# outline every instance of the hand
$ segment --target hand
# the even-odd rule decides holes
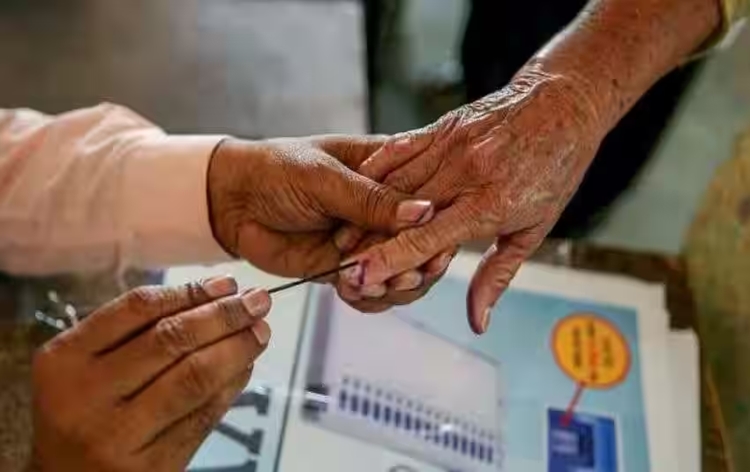
[[[386,282],[373,284],[360,287],[353,286],[344,279],[339,279],[336,284],[337,291],[341,299],[359,311],[367,313],[372,313],[385,311],[395,305],[406,305],[412,303],[427,294],[445,273],[450,263],[457,253],[457,248],[452,248],[440,253],[418,268],[406,271],[395,276]],[[338,231],[335,238],[338,247],[342,254],[350,256],[347,261],[357,259],[357,254],[388,239],[387,235],[375,234],[367,234],[363,228],[348,226]]]
[[[577,188],[607,129],[597,116],[595,107],[579,85],[567,77],[548,74],[532,66],[524,70],[503,90],[448,114],[431,126],[395,137],[360,166],[361,174],[419,198],[430,199],[438,210],[433,220],[419,228],[407,229],[391,239],[373,246],[356,256],[362,263],[345,275],[349,291],[367,292],[394,276],[419,266],[442,251],[452,251],[455,246],[470,240],[495,236],[497,240],[485,255],[472,280],[467,298],[467,306],[471,327],[477,334],[486,331],[492,306],[505,289],[523,261],[536,250]],[[346,227],[337,237],[355,244],[361,232]]]
[[[392,234],[404,228],[421,224],[429,220],[434,213],[430,201],[417,200],[375,182],[352,171],[384,142],[383,138],[323,137],[252,142],[230,139],[223,142],[216,150],[211,160],[208,175],[209,204],[212,227],[217,240],[231,254],[243,257],[260,269],[282,276],[301,277],[340,265],[341,255],[333,239],[333,233],[342,222],[350,222],[366,228]]]
[[[146,287],[134,290],[106,305],[76,326],[52,339],[36,354],[33,365],[34,417],[34,439],[31,469],[42,471],[87,471],[91,470],[134,471],[183,471],[197,449],[249,380],[253,363],[266,347],[270,337],[270,327],[262,319],[270,309],[271,301],[266,291],[257,290],[236,295],[236,283],[228,276],[176,288]]]

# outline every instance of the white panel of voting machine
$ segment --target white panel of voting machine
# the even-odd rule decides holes
[[[413,320],[399,316],[363,316],[336,298],[330,290],[321,289],[313,292],[309,322],[314,324],[312,341],[309,345],[303,418],[330,430],[393,449],[449,471],[481,472],[502,470],[503,444],[500,427],[503,404],[500,366],[493,360],[437,335]]]

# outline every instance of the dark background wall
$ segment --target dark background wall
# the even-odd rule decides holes
[[[222,132],[254,136],[297,135],[324,132],[362,132],[366,126],[366,99],[363,28],[360,4],[354,1],[150,0],[1,0],[0,5],[0,107],[33,107],[50,113],[95,104],[104,100],[128,105],[165,128],[177,132]]]

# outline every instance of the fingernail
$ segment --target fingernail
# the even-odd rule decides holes
[[[202,286],[207,295],[212,298],[216,298],[231,295],[237,292],[237,285],[236,281],[232,276],[226,275],[222,275],[220,276],[212,277],[202,282]]]
[[[251,289],[244,292],[241,296],[241,300],[249,315],[256,317],[264,317],[270,309],[271,305],[271,298],[265,290]]]
[[[367,298],[381,298],[385,295],[387,291],[387,287],[383,284],[378,284],[364,287],[359,291],[361,295]]]
[[[445,254],[440,257],[438,264],[438,273],[442,273],[446,271],[452,260],[454,258],[454,254]]]
[[[333,244],[339,251],[344,253],[349,252],[349,238],[350,232],[346,230],[340,230],[333,235]]]
[[[392,287],[396,291],[409,291],[414,290],[420,287],[424,283],[424,278],[421,272],[414,270],[404,273],[399,275],[394,281]]]
[[[361,286],[365,284],[366,269],[369,263],[368,261],[364,260],[365,261],[361,261],[358,265],[361,269],[359,274],[358,285]]]
[[[359,287],[363,285],[364,279],[364,261],[342,271],[341,274],[342,278],[347,281],[348,284],[355,287]],[[346,264],[354,261],[349,261],[344,263]]]
[[[432,212],[433,207],[431,201],[421,200],[409,200],[400,203],[397,209],[397,220],[402,223],[414,223],[421,224],[431,219],[433,211]]]
[[[271,333],[269,325],[266,322],[260,321],[254,324],[251,329],[253,333],[260,345],[266,345],[270,339]]]
[[[481,332],[484,333],[487,331],[490,320],[490,316],[492,308],[493,307],[487,307],[483,313],[481,320]]]
[[[343,253],[349,252],[352,248],[353,244],[352,243],[352,234],[353,234],[352,230],[346,229],[342,229],[337,232],[334,236],[334,244],[339,251]]]

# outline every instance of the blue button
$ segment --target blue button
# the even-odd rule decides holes
[[[346,405],[347,398],[347,394],[346,391],[341,391],[339,395],[339,409],[345,409]]]
[[[358,411],[359,405],[359,400],[357,396],[356,395],[352,395],[350,402],[350,407],[351,411],[356,412]]]
[[[379,403],[375,402],[374,401],[373,408],[373,416],[376,421],[379,421],[380,419],[380,412],[381,408]]]
[[[468,441],[466,437],[462,437],[461,440],[461,451],[464,455],[465,454],[468,452]],[[473,447],[473,442],[472,445]]]
[[[369,415],[370,407],[370,402],[369,400],[365,398],[362,403],[362,414],[363,416],[367,416]]]
[[[412,423],[412,419],[410,414],[406,413],[404,418],[405,428],[407,431],[411,430]]]
[[[470,449],[470,453],[471,457],[476,457],[476,444],[473,440],[471,443]]]
[[[480,460],[484,460],[485,450],[484,451],[484,446],[481,444],[479,444],[478,449],[478,456]]]
[[[398,410],[397,409],[394,413],[394,423],[396,427],[400,427],[401,425],[401,412]]]
[[[392,414],[392,410],[390,406],[385,406],[384,411],[384,421],[387,425],[388,424],[390,423]]]

